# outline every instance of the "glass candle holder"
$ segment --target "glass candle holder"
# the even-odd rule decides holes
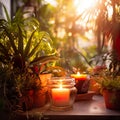
[[[50,110],[59,111],[64,111],[69,110],[73,108],[73,103],[74,103],[77,91],[76,87],[75,86],[75,80],[74,78],[66,77],[55,77],[51,78],[48,82],[48,90],[50,98],[50,101],[51,105]]]
[[[80,94],[87,93],[89,89],[90,81],[90,76],[86,74],[82,74],[78,73],[76,74],[72,74],[71,77],[74,78],[75,78],[76,85],[75,85],[77,89],[77,94]]]

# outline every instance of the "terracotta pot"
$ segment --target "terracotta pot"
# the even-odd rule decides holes
[[[47,86],[47,82],[49,78],[50,79],[52,76],[52,74],[50,73],[48,74],[41,74],[39,75],[41,82],[41,87],[43,87]]]
[[[47,104],[48,100],[48,94],[46,86],[45,88],[43,88],[39,90],[34,91],[34,99],[33,97],[34,101],[34,105],[33,103],[34,108],[42,107]]]
[[[37,84],[38,82],[38,86],[40,83],[40,88],[36,90],[34,90],[34,94],[33,97],[34,103],[33,104],[34,108],[43,107],[48,101],[48,90],[47,85],[48,79],[50,79],[52,75],[53,74],[40,74],[39,77],[40,77],[40,81],[38,80]]]
[[[32,90],[28,90],[24,91],[21,98],[20,99],[20,106],[22,106],[23,111],[30,110],[33,108],[33,95],[34,91]]]
[[[114,110],[120,110],[120,91],[115,91],[104,89],[103,92],[103,94],[105,102],[106,108]]]

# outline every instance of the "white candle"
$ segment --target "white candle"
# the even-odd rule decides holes
[[[59,88],[53,88],[52,91],[52,100],[54,105],[57,106],[62,106],[60,107],[64,106],[69,105],[70,97],[70,90],[66,88],[62,88],[62,86],[61,84]]]

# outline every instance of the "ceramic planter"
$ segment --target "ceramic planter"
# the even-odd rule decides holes
[[[103,95],[105,102],[106,108],[114,110],[120,110],[120,91],[115,91],[104,89],[103,91]]]

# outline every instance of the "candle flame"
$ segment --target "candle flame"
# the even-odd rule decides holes
[[[62,84],[59,85],[60,89],[62,89]]]
[[[80,72],[77,72],[77,75],[80,75]]]

